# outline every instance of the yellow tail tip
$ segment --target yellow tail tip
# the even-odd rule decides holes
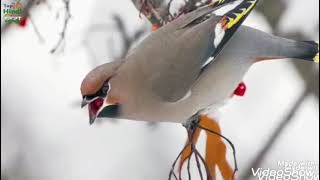
[[[317,54],[313,59],[315,63],[319,63],[319,53],[317,53]]]
[[[313,60],[315,63],[319,63],[319,44],[317,41],[316,43],[318,47],[318,52],[313,59]]]

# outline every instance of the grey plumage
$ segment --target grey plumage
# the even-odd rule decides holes
[[[190,96],[182,100],[181,99],[175,102],[169,102],[155,96],[154,88],[148,79],[156,74],[160,76],[166,77],[166,72],[173,76],[176,70],[168,69],[162,71],[158,74],[159,70],[157,70],[158,65],[162,63],[160,57],[138,61],[137,59],[130,59],[129,56],[127,61],[117,72],[115,77],[111,79],[112,88],[110,94],[117,96],[122,97],[121,114],[118,118],[151,121],[183,122],[196,112],[210,108],[219,108],[232,94],[234,90],[241,81],[248,70],[253,64],[262,58],[294,58],[296,54],[290,54],[306,42],[299,42],[285,39],[270,35],[250,27],[242,26],[226,46],[221,53],[193,83],[189,84],[190,88],[186,90],[191,92]],[[156,81],[158,87],[162,86],[166,87],[172,85],[165,79]],[[298,53],[304,56],[311,56],[309,49]],[[186,86],[182,80],[176,82],[175,87],[180,86]],[[272,51],[270,48],[282,49],[282,51]],[[250,39],[260,39],[254,42]],[[257,48],[261,45],[264,48]],[[182,70],[186,74],[189,72]],[[167,96],[173,95],[169,93]]]
[[[138,48],[134,49],[132,53],[128,55],[127,60],[135,63],[134,66],[126,64],[121,68],[124,73],[127,68],[142,68],[145,74],[149,75],[147,79],[145,79],[151,87],[152,91],[162,99],[163,101],[174,102],[180,99],[185,95],[192,84],[197,78],[201,70],[202,66],[211,54],[208,48],[213,49],[213,28],[211,28],[209,24],[215,24],[219,19],[214,16],[201,25],[190,28],[171,30],[164,28],[160,30],[145,41],[140,44]],[[157,82],[166,81],[166,86],[163,86]]]
[[[132,68],[136,67],[143,70],[147,74],[149,75],[147,79],[143,79],[149,87],[154,93],[154,95],[158,96],[161,100],[169,102],[174,102],[184,97],[188,92],[190,88],[199,76],[205,63],[210,57],[215,55],[214,53],[220,50],[214,44],[215,39],[222,34],[215,33],[215,31],[220,22],[223,17],[211,13],[219,8],[212,8],[210,5],[199,9],[177,19],[160,29],[155,33],[151,35],[136,48],[127,57],[128,61],[134,61],[135,65],[131,65],[125,64],[123,68],[123,73],[127,72],[126,68]],[[163,86],[160,82],[166,81],[166,86]],[[224,6],[231,6],[232,2]],[[155,60],[150,60],[151,56]],[[254,3],[255,1],[247,1]],[[206,15],[210,15],[208,19]]]

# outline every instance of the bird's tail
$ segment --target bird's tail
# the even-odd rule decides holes
[[[319,44],[313,41],[296,41],[288,39],[277,37],[272,37],[274,38],[270,38],[265,42],[268,44],[265,49],[266,54],[271,56],[272,57],[288,58],[299,59],[319,63]],[[272,59],[278,59],[276,58],[269,58]]]
[[[312,41],[300,41],[302,42],[297,42],[297,47],[300,48],[301,52],[301,55],[297,54],[297,57],[293,57],[296,58],[303,59],[308,61],[312,61],[318,63],[319,63],[319,43]]]
[[[314,56],[313,61],[317,63],[319,63],[319,43],[316,43],[318,47],[318,51],[316,55]]]

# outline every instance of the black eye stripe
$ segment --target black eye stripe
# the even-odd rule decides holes
[[[85,96],[88,98],[86,99],[92,99],[98,97],[106,97],[106,96],[108,93],[110,89],[110,87],[111,87],[109,82],[107,80],[103,85],[95,94]]]
[[[101,88],[95,95],[96,96],[105,97],[108,93],[110,89],[110,83],[107,81],[106,81]]]
[[[105,82],[102,88],[101,87],[101,91],[103,94],[107,94],[107,92],[108,92],[110,87],[109,82]]]
[[[91,101],[97,97],[96,93],[95,95],[91,95],[85,96],[83,97],[87,100],[85,101]]]
[[[105,83],[101,89],[102,93],[107,93],[109,89],[109,83]]]

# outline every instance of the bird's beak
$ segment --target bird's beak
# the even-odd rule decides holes
[[[95,116],[91,116],[93,115],[89,114],[89,125],[92,125],[95,121],[97,117]]]
[[[97,96],[83,96],[83,98],[81,104],[81,108],[82,108],[88,105],[89,117],[89,121],[90,125],[93,124],[97,117],[97,115],[102,109],[104,105],[104,98]]]
[[[91,125],[95,122],[97,118],[114,118],[119,116],[120,112],[120,105],[114,101],[107,101],[107,97],[93,96],[83,96],[81,107],[82,108],[88,105],[89,115],[89,124]]]
[[[83,99],[81,103],[81,108],[85,107],[88,103],[89,105],[89,102],[87,100]]]
[[[83,96],[83,98],[81,104],[81,108],[82,108],[94,101],[99,97],[91,98],[87,97],[89,96]]]

